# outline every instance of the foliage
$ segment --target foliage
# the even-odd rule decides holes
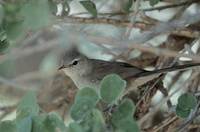
[[[91,132],[114,131],[120,130],[126,132],[134,131],[135,132],[139,131],[137,124],[133,117],[135,110],[135,105],[130,99],[126,99],[120,100],[121,92],[126,87],[126,82],[119,77],[119,76],[115,74],[111,74],[104,77],[101,83],[102,84],[100,89],[96,90],[93,88],[86,87],[78,91],[75,98],[74,103],[71,108],[70,113],[71,116],[74,121],[67,126],[66,127],[64,123],[58,115],[54,113],[44,113],[46,112],[41,113],[39,106],[37,103],[36,96],[34,92],[27,92],[19,103],[17,107],[17,114],[16,118],[12,121],[4,121],[0,122],[0,127],[3,132],[8,130],[11,132],[54,132],[58,130],[62,132],[67,132],[65,131],[74,132]],[[113,91],[105,91],[111,93],[107,95],[101,90],[108,90],[110,86]],[[113,102],[119,102],[119,106],[117,103],[115,108],[112,108]],[[114,97],[106,101],[106,105],[103,101],[107,100],[108,96]],[[104,111],[107,107],[109,110]],[[109,114],[109,117],[105,116]],[[110,113],[111,109],[113,112]]]
[[[75,98],[75,102],[72,107],[71,110],[71,116],[75,121],[79,121],[81,123],[73,122],[69,127],[69,129],[73,131],[78,131],[81,129],[85,131],[85,132],[89,131],[93,131],[97,132],[106,131],[107,127],[107,126],[114,131],[118,130],[119,129],[123,130],[124,132],[135,131],[135,132],[139,131],[139,129],[133,117],[134,111],[135,111],[135,107],[132,101],[128,99],[119,100],[122,94],[122,93],[126,86],[126,82],[119,76],[115,74],[112,74],[105,76],[101,82],[101,84],[100,89],[96,91],[94,88],[84,88],[79,91],[78,92]],[[109,109],[112,109],[112,105],[115,103],[115,105],[118,101],[119,103],[114,111],[108,119],[105,118],[105,113],[98,106],[97,108],[97,104],[101,105],[102,103],[100,102],[105,102],[107,107],[111,106]],[[100,93],[99,95],[96,93]],[[106,121],[109,120],[108,122]],[[118,125],[121,124],[123,125]]]
[[[139,129],[137,125],[135,120],[132,118],[132,114],[133,115],[135,110],[135,106],[131,100],[129,99],[124,99],[121,103],[117,108],[115,112],[113,113],[112,118],[112,122],[117,129],[129,132],[130,131],[134,130],[135,131],[139,131]]]
[[[123,5],[123,10],[127,13],[129,13],[131,8],[133,4],[133,0],[128,0],[127,4],[126,2],[124,6]]]
[[[104,77],[101,83],[100,94],[103,101],[108,103],[112,103],[116,102],[119,98],[120,96],[123,92],[126,86],[126,82],[119,77],[119,76],[115,74],[110,74],[112,75],[108,75]]]
[[[18,40],[22,39],[23,38],[28,34],[32,32],[34,32],[49,25],[51,19],[53,18],[51,12],[50,4],[48,0],[14,0],[12,1],[7,1],[1,4],[0,5],[0,53],[4,53],[10,45],[11,42],[14,43]]]
[[[12,121],[4,121],[0,123],[0,128],[1,132],[17,132],[17,127],[16,122]]]
[[[161,0],[151,0],[149,1],[151,6],[153,6],[159,3]]]
[[[19,1],[18,4],[17,4],[13,2],[9,2],[4,5],[3,4],[5,15],[5,16],[3,20],[2,27],[3,30],[6,31],[8,38],[12,40],[19,39],[17,38],[22,37],[25,35],[29,32],[35,31],[47,25],[48,25],[50,17],[50,12],[49,5],[47,0],[36,0],[32,1],[26,1],[28,2]]]
[[[184,93],[186,94],[182,94],[178,99],[178,103],[176,107],[176,114],[181,117],[184,118],[188,117],[191,112],[192,108],[193,110],[197,104],[197,100],[195,96],[194,96],[190,93]]]
[[[9,46],[9,45],[5,31],[1,31],[0,34],[0,54],[3,53],[5,53]]]
[[[19,104],[17,108],[17,118],[11,121],[4,121],[0,122],[0,128],[1,132],[44,132],[54,132],[57,130],[61,131],[59,132],[64,132],[66,131],[66,127],[61,119],[57,114],[53,113],[48,113],[39,114],[39,107],[37,103],[36,96],[34,92],[28,92],[22,99]]]
[[[11,121],[0,121],[0,132],[53,132],[57,131],[66,132],[66,131],[73,132],[91,132],[114,131],[122,132],[139,131],[139,128],[133,116],[136,108],[132,100],[121,97],[126,87],[126,81],[116,74],[112,74],[104,77],[98,90],[87,87],[78,91],[73,104],[70,110],[70,115],[73,120],[67,127],[60,116],[55,113],[49,113],[41,112],[34,92],[28,92],[21,100],[17,107],[17,114],[15,119]],[[20,42],[30,34],[39,30],[47,27],[54,22],[57,9],[57,4],[62,3],[65,10],[63,10],[62,15],[68,15],[70,8],[69,4],[72,0],[6,0],[0,3],[0,55],[7,53],[10,47],[15,46],[16,42]],[[195,108],[197,105],[197,100],[195,96],[189,93],[185,93],[179,97],[177,106],[176,107],[176,114],[182,118],[187,118]],[[80,3],[93,18],[98,16],[100,19],[96,4],[99,1],[85,0],[81,0]],[[0,65],[0,72],[2,76],[4,73],[13,72],[13,61],[8,60],[1,64]],[[122,13],[126,15],[132,12],[131,8],[135,5],[133,0],[127,0],[122,6]],[[154,6],[163,0],[149,0],[149,5]],[[46,69],[50,65],[41,65]]]
[[[96,5],[91,1],[89,0],[85,0],[87,1],[80,1],[80,2],[83,6],[92,16],[96,17],[97,16],[97,12]]]

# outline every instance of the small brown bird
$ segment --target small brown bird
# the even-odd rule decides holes
[[[58,69],[62,69],[65,73],[66,75],[70,77],[75,84],[79,89],[85,87],[99,87],[99,84],[103,77],[109,74],[114,73],[119,75],[128,82],[131,82],[131,89],[134,89],[143,84],[151,80],[160,75],[160,73],[164,73],[179,70],[185,70],[188,68],[196,66],[200,66],[200,63],[195,63],[176,66],[169,67],[167,68],[150,71],[145,70],[129,64],[128,63],[118,62],[112,62],[100,60],[92,59],[90,59],[78,51],[77,48],[71,48],[71,49],[67,51],[63,57],[61,67]]]

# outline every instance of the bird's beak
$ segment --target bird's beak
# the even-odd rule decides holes
[[[63,65],[62,65],[57,69],[59,70],[63,70],[61,69],[67,68]]]

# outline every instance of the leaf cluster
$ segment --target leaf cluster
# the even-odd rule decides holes
[[[33,92],[28,92],[22,99],[18,105],[17,108],[17,114],[16,119],[15,119],[11,121],[4,121],[0,122],[0,131],[3,132],[55,132],[58,130],[61,132],[66,132],[66,127],[64,123],[61,119],[58,114],[54,113],[45,113],[39,114],[40,110],[38,103],[37,105],[36,94]]]
[[[0,5],[0,53],[4,53],[7,49],[8,48],[10,43],[15,43],[16,41],[21,39],[25,37],[29,33],[37,31],[37,30],[45,27],[49,24],[51,19],[53,18],[52,15],[50,6],[50,2],[47,0],[14,0],[10,1],[7,1],[1,4]]]
[[[16,118],[11,121],[4,121],[0,122],[0,128],[1,132],[54,132],[58,131],[63,132],[100,132],[104,131],[115,132],[138,132],[139,128],[133,116],[135,112],[135,106],[132,100],[125,98],[121,98],[126,86],[126,82],[121,77],[116,74],[112,74],[105,76],[101,82],[100,89],[91,88],[87,87],[81,89],[77,93],[73,104],[70,110],[70,115],[73,121],[66,126],[60,116],[55,113],[49,113],[41,112],[37,101],[35,92],[29,92],[24,96],[20,102],[17,107]],[[188,117],[191,112],[191,110],[195,108],[197,104],[197,98],[190,93],[186,93],[179,96],[178,103],[176,109],[176,114],[181,117],[184,118]]]
[[[101,82],[100,87],[101,88],[97,90],[94,88],[84,88],[79,91],[76,96],[75,101],[75,102],[72,107],[70,112],[71,116],[75,122],[72,122],[69,126],[69,131],[74,132],[80,132],[77,130],[81,130],[83,132],[91,132],[89,131],[96,132],[107,131],[111,131],[116,132],[114,131],[131,132],[131,131],[135,132],[139,131],[139,129],[136,122],[133,117],[133,115],[135,111],[135,106],[133,102],[129,99],[121,99],[122,93],[124,92],[126,85],[126,81],[125,81],[119,76],[115,74],[111,74],[106,76],[105,76]],[[106,117],[105,110],[103,113],[103,109],[108,107],[109,116]],[[102,104],[103,103],[104,103],[104,107],[97,107],[97,106]]]
[[[73,120],[67,127],[59,116],[55,113],[49,113],[41,112],[38,104],[36,98],[36,94],[33,92],[29,92],[24,96],[20,102],[17,107],[17,114],[16,119],[10,121],[4,121],[0,122],[0,128],[1,132],[54,132],[58,131],[63,132],[99,132],[106,131],[113,132],[117,131],[126,132],[130,132],[134,131],[135,132],[139,131],[139,129],[133,115],[135,111],[135,106],[133,102],[129,99],[121,99],[121,96],[126,86],[126,82],[117,75],[115,74],[112,74],[105,76],[101,82],[101,86],[99,90],[92,88],[87,87],[80,90],[77,93],[73,104],[70,111],[70,115]],[[105,112],[105,108],[109,108]]]

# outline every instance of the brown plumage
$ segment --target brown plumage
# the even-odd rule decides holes
[[[130,80],[128,79],[132,79],[138,84],[135,84],[136,88],[139,85],[143,84],[148,81],[156,77],[161,73],[164,73],[172,71],[180,70],[184,70],[188,68],[196,66],[200,66],[200,63],[195,63],[183,65],[175,66],[170,67],[151,71],[148,71],[126,63],[120,62],[112,62],[100,60],[92,59],[90,59],[85,56],[79,52],[76,48],[73,48],[67,52],[63,58],[62,65],[60,69],[63,69],[66,74],[67,75],[72,79],[78,88],[83,87],[89,86],[93,87],[97,87],[99,86],[99,82],[103,79],[103,77],[109,74],[114,73],[119,75],[124,79],[128,81]],[[151,75],[153,78],[151,79]]]

